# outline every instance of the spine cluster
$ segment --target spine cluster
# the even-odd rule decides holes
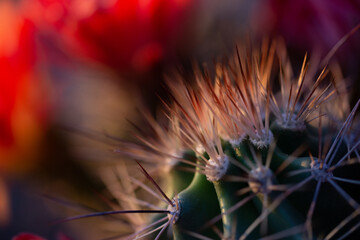
[[[162,209],[164,213],[134,215],[126,217],[133,231],[129,238],[172,239],[342,239],[351,236],[355,239],[360,236],[360,197],[359,136],[355,136],[353,129],[357,128],[355,116],[360,100],[350,113],[333,107],[337,101],[349,97],[339,92],[341,80],[335,80],[329,68],[309,65],[306,55],[298,75],[293,72],[284,47],[278,43],[264,44],[261,48],[237,49],[233,57],[209,67],[194,67],[195,84],[188,84],[179,73],[168,77],[167,84],[171,93],[171,103],[165,103],[164,112],[168,119],[167,123],[160,123],[148,113],[145,117],[149,127],[154,130],[155,137],[139,136],[141,144],[121,143],[116,151],[137,160],[145,173],[145,178],[137,174],[132,177],[127,176],[136,170],[122,166],[124,174],[119,177],[128,196],[118,194],[110,187],[121,208]]]

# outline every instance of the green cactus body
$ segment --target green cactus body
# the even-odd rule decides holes
[[[186,168],[187,166],[185,163],[181,162],[177,162],[175,166],[170,170],[169,174],[166,174],[165,178],[166,186],[168,189],[166,192],[168,196],[173,196],[187,188],[193,180],[194,176],[194,173],[182,170],[182,168]],[[182,158],[194,163],[196,162],[196,158],[195,154],[191,151],[188,151],[183,154]]]
[[[213,185],[208,181],[204,175],[196,173],[192,182],[185,190],[178,194],[180,205],[181,212],[178,221],[173,225],[174,231],[174,239],[178,240],[191,239],[197,239],[190,236],[189,233],[196,232],[200,229],[205,222],[214,217],[220,213],[219,209],[219,205]],[[214,234],[204,231],[203,235],[204,234],[210,237],[214,237]]]
[[[217,194],[217,198],[219,202],[222,215],[224,239],[231,239],[232,236],[236,236],[245,230],[245,227],[249,225],[256,217],[256,209],[253,205],[251,201],[246,198],[242,196],[237,196],[236,192],[244,187],[244,183],[228,182],[222,180],[214,182],[213,183]],[[227,174],[235,176],[239,174],[239,170],[232,165],[228,168]],[[243,206],[237,211],[233,211],[234,207],[239,204]]]
[[[360,100],[343,124],[334,131],[332,126],[321,123],[321,106],[337,96],[329,83],[323,87],[328,71],[323,69],[318,77],[309,76],[305,79],[307,68],[306,57],[297,81],[294,81],[289,71],[279,71],[280,87],[278,96],[271,87],[270,80],[273,57],[276,47],[271,45],[268,56],[255,52],[237,52],[233,61],[215,66],[217,73],[213,80],[201,71],[195,73],[198,83],[193,89],[182,80],[169,80],[168,84],[173,96],[174,104],[168,105],[170,125],[176,123],[177,134],[169,134],[177,139],[182,145],[171,149],[181,149],[184,154],[181,161],[171,165],[172,169],[155,178],[165,179],[161,184],[174,204],[169,204],[167,213],[168,219],[164,227],[157,229],[162,233],[168,226],[171,230],[170,235],[152,234],[150,238],[183,240],[202,239],[318,239],[342,239],[352,234],[353,239],[359,238],[360,196],[360,173],[358,153],[360,142],[347,140]],[[154,223],[164,215],[148,218],[148,224]],[[286,67],[290,64],[287,59],[280,57],[281,65]],[[194,172],[181,172],[185,168]],[[317,123],[308,123],[316,119]],[[337,204],[331,200],[342,202]],[[161,166],[161,160],[156,164]]]

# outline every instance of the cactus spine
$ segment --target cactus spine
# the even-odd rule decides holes
[[[352,131],[355,127],[355,116],[359,101],[341,125],[332,120],[345,112],[341,109],[335,109],[338,99],[345,98],[338,93],[339,86],[334,84],[333,77],[328,68],[314,70],[305,56],[300,72],[295,79],[283,46],[274,43],[260,50],[238,50],[226,63],[216,63],[213,74],[205,68],[195,70],[196,85],[192,86],[185,83],[179,75],[169,78],[168,82],[173,104],[165,103],[169,124],[164,127],[147,114],[146,118],[158,139],[142,139],[142,145],[134,147],[129,144],[120,144],[117,151],[140,161],[149,174],[162,188],[171,202],[156,205],[141,193],[147,188],[143,181],[131,180],[132,194],[138,198],[135,202],[138,208],[161,208],[168,212],[151,215],[141,215],[141,223],[129,218],[134,230],[130,238],[140,237],[159,239],[344,239],[349,236],[359,237],[360,194],[359,135]],[[128,208],[132,198],[117,198],[120,205]],[[163,198],[155,189],[152,195]]]

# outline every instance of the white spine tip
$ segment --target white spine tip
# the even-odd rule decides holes
[[[175,224],[178,220],[180,216],[180,210],[181,212],[180,203],[178,196],[175,196],[172,201],[172,205],[169,204],[167,210],[169,211],[168,216],[169,221],[173,220],[172,221],[171,224]]]
[[[236,139],[229,139],[229,143],[233,146],[231,147],[238,147],[244,139],[246,135],[245,134]]]
[[[261,149],[265,148],[269,146],[273,140],[274,137],[273,136],[272,132],[269,130],[266,134],[264,131],[262,135],[256,134],[257,136],[257,138],[249,138],[250,141],[256,148]]]
[[[297,131],[304,131],[306,128],[305,122],[301,120],[297,119],[295,114],[291,114],[291,117],[290,114],[283,113],[282,116],[282,118],[277,120],[278,124],[283,128],[288,130]]]
[[[311,163],[311,173],[315,180],[318,181],[325,182],[332,178],[333,177],[333,173],[327,169],[329,169],[328,164],[320,162],[318,159],[315,159],[314,162]]]
[[[251,171],[249,175],[249,186],[254,193],[261,193],[265,194],[271,191],[268,187],[272,185],[272,179],[273,175],[270,169],[264,168],[256,168]]]
[[[220,180],[226,173],[228,169],[229,165],[229,161],[228,156],[225,155],[221,157],[220,156],[217,158],[217,162],[212,159],[208,160],[208,161],[205,168],[205,174],[208,181],[215,182]]]

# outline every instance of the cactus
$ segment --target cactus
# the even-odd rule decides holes
[[[342,84],[327,67],[321,68],[308,62],[306,54],[299,74],[295,78],[283,44],[265,42],[260,48],[237,49],[233,57],[224,62],[215,64],[213,74],[207,67],[194,67],[195,85],[190,85],[177,73],[168,78],[167,84],[171,93],[172,103],[164,102],[164,111],[168,121],[164,123],[155,119],[150,113],[144,113],[148,128],[153,132],[152,137],[139,135],[141,145],[123,141],[115,151],[138,161],[138,168],[129,163],[121,163],[117,169],[107,169],[102,174],[104,182],[123,210],[114,213],[122,213],[127,225],[127,239],[246,239],[342,239],[359,237],[360,201],[359,135],[356,131],[355,117],[360,101],[349,111]]]

